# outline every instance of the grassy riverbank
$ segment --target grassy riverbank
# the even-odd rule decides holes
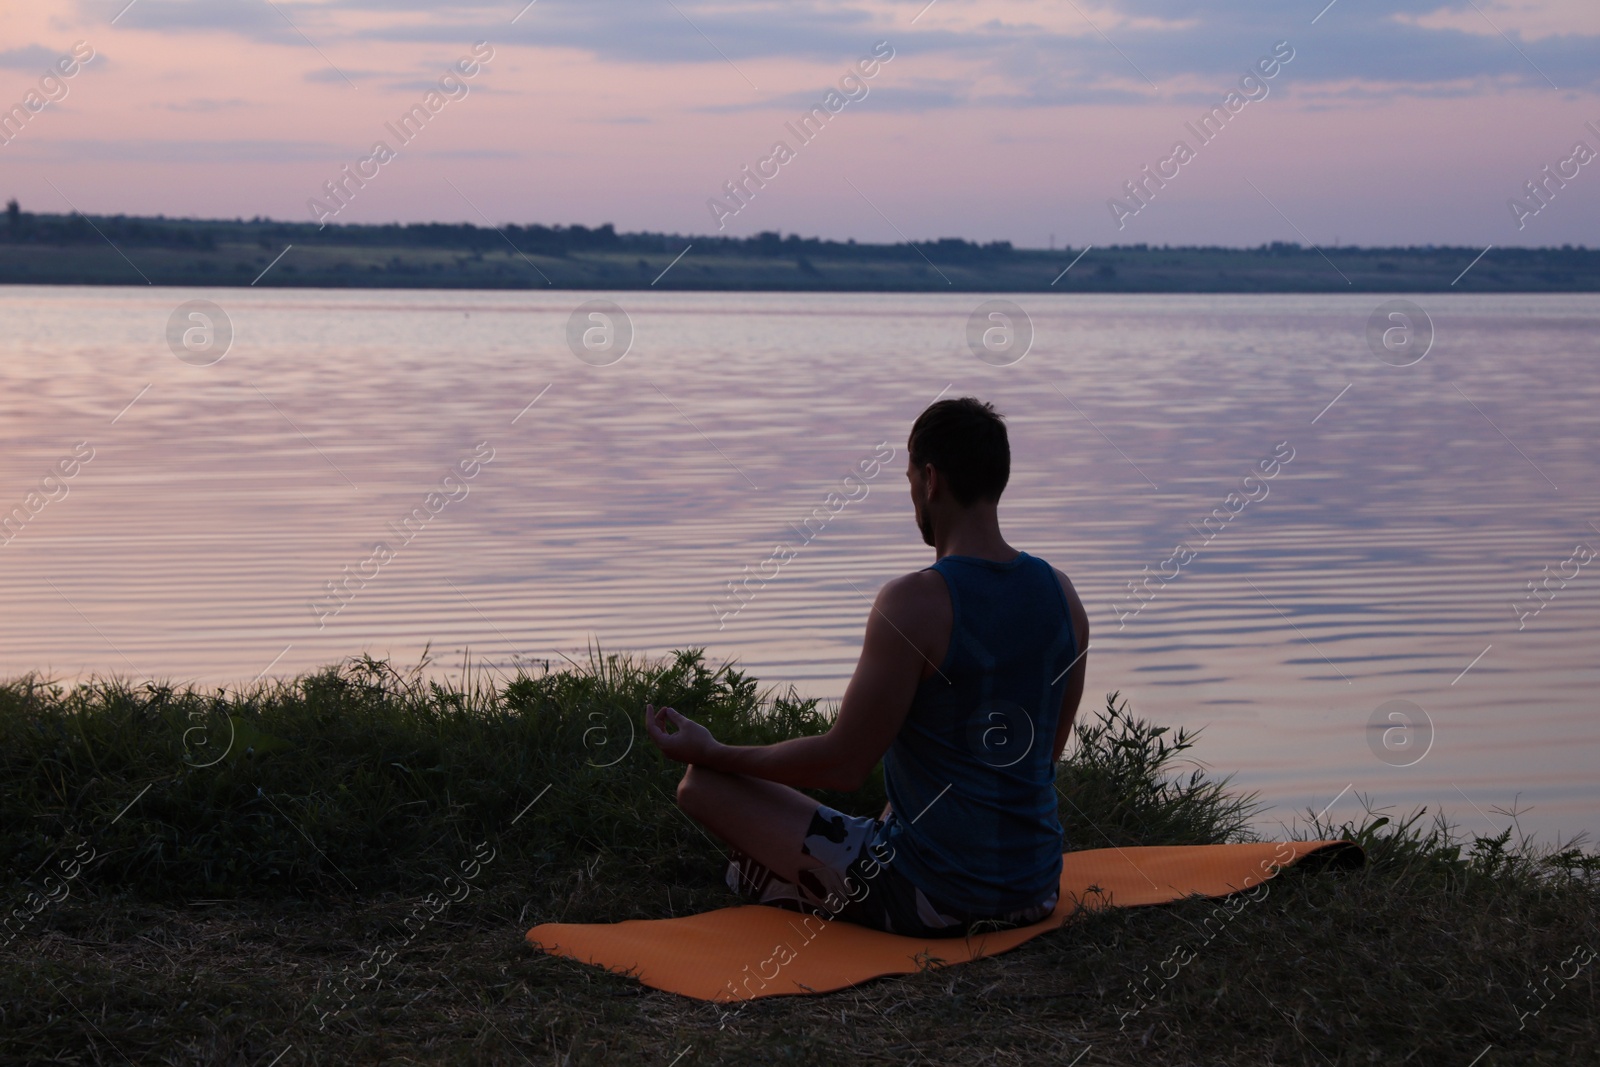
[[[599,656],[586,665],[494,679],[468,670],[448,685],[365,658],[295,680],[226,693],[100,682],[66,689],[30,677],[0,686],[0,859],[8,924],[0,939],[0,1062],[17,1063],[311,1063],[956,1063],[1461,1064],[1567,1063],[1600,1056],[1600,964],[1578,965],[1600,929],[1600,864],[1591,853],[1514,846],[1507,836],[1461,841],[1424,816],[1305,828],[1304,837],[1354,836],[1369,852],[1363,871],[1289,871],[1219,928],[1215,901],[1093,915],[1004,956],[819,997],[780,998],[729,1009],[689,1001],[525,949],[521,934],[539,921],[604,921],[683,914],[728,904],[716,847],[670,801],[678,773],[643,737],[638,712],[647,701],[674,705],[730,741],[754,743],[826,729],[825,711],[685,651],[658,663]],[[1086,710],[1060,778],[1062,820],[1074,847],[1243,840],[1256,802],[1190,765],[1195,738],[1142,723],[1117,696]],[[845,811],[876,812],[884,801],[877,777],[856,795],[818,794]],[[361,970],[380,948],[393,949],[392,964]]]

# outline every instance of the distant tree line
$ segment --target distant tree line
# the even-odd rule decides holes
[[[682,235],[646,232],[618,234],[611,223],[592,228],[579,224],[482,227],[468,223],[330,224],[322,228],[312,222],[286,222],[263,218],[224,220],[169,219],[162,217],[56,215],[24,213],[14,199],[7,204],[8,220],[0,238],[5,243],[68,245],[108,240],[133,246],[215,250],[219,243],[256,243],[267,249],[285,244],[361,247],[450,249],[483,252],[505,249],[508,243],[524,253],[559,256],[583,252],[676,253],[692,240],[698,254],[719,253],[782,257],[823,252],[833,258],[905,256],[936,252],[947,260],[980,259],[1010,255],[1014,250],[1009,241],[980,244],[956,238],[891,245],[860,244],[764,232],[748,237]]]
[[[524,253],[561,257],[576,253],[676,254],[692,241],[696,256],[717,255],[796,259],[804,270],[814,270],[810,260],[928,260],[948,264],[981,264],[1023,256],[1060,257],[1074,250],[1015,249],[1010,241],[980,243],[954,238],[886,244],[839,241],[766,231],[748,237],[616,232],[610,222],[597,227],[506,224],[500,227],[482,227],[468,223],[351,224],[278,221],[268,218],[205,220],[116,215],[96,216],[27,213],[12,199],[6,204],[6,225],[0,228],[0,244],[64,246],[113,242],[119,246],[164,248],[210,252],[222,245],[254,244],[265,250],[278,250],[289,244],[347,247],[445,249],[476,253],[516,250]],[[1169,253],[1292,257],[1318,255],[1317,249],[1275,240],[1252,249],[1137,244],[1099,246],[1103,252]],[[1569,244],[1557,249],[1497,248],[1497,260],[1536,256],[1543,262],[1589,263],[1600,252]],[[1397,248],[1339,246],[1340,255],[1391,257],[1459,253],[1477,255],[1477,248],[1426,245]]]

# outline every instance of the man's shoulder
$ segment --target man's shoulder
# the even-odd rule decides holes
[[[1080,643],[1086,642],[1089,635],[1089,621],[1086,609],[1081,600],[1069,577],[1060,569],[1053,566],[1050,567],[1062,589],[1075,632]]]
[[[880,589],[876,606],[890,621],[903,630],[933,624],[936,629],[941,620],[947,628],[952,609],[949,591],[942,576],[933,569],[923,569],[902,575],[887,582]]]
[[[1048,567],[1070,601],[1076,596],[1071,580],[1063,570],[1045,561],[1041,561]]]
[[[945,656],[953,623],[953,607],[949,591],[941,575],[931,568],[905,574],[886,582],[879,592],[872,616],[887,623],[889,628],[881,632],[899,647],[908,641],[925,662],[936,666]]]
[[[933,568],[925,568],[905,574],[886,582],[881,591],[886,600],[902,606],[913,607],[942,600],[948,604],[948,589],[942,576]]]

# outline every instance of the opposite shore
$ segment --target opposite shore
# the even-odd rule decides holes
[[[765,232],[746,237],[617,232],[613,227],[449,224],[370,225],[252,220],[213,220],[34,214],[11,202],[0,220],[0,284],[406,288],[733,291],[1102,293],[1600,292],[1600,251],[1573,246],[1526,248],[1304,246],[1280,241],[1252,248],[1155,246],[1142,244],[1064,246],[1058,249],[1018,248],[1005,241],[979,243],[953,238],[875,245]]]

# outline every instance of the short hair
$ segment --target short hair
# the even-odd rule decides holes
[[[991,404],[971,397],[936,401],[924,410],[914,422],[908,441],[910,460],[914,466],[932,465],[946,478],[956,502],[968,508],[980,500],[998,501],[1009,480],[1010,453],[1008,437],[1002,416]]]

